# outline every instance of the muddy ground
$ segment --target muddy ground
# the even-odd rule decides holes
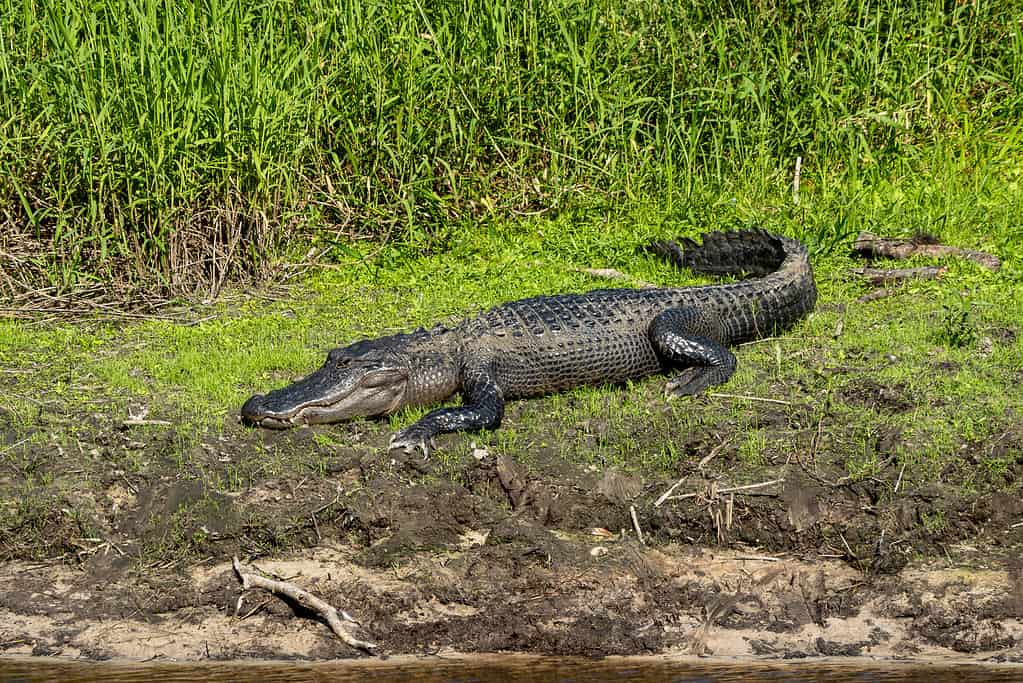
[[[502,651],[594,656],[669,652],[778,658],[835,656],[1023,662],[1023,428],[1012,413],[984,441],[961,446],[1011,464],[965,490],[958,469],[928,479],[906,473],[904,436],[883,418],[914,408],[906,392],[856,375],[839,383],[836,398],[879,415],[868,439],[810,397],[804,402],[749,402],[736,409],[729,398],[701,398],[681,410],[711,416],[671,436],[677,458],[667,469],[632,470],[579,454],[608,452],[609,445],[647,450],[671,432],[680,408],[662,401],[659,380],[607,391],[596,405],[591,393],[511,403],[504,426],[516,439],[451,435],[439,439],[440,455],[429,458],[385,453],[390,425],[375,421],[277,432],[248,429],[229,418],[224,429],[184,438],[171,424],[132,422],[107,405],[80,407],[44,402],[29,424],[0,415],[6,519],[0,529],[0,649],[3,653],[137,659],[340,658],[357,656],[305,610],[256,591],[243,592],[229,562],[237,554],[245,565],[305,587],[361,621],[356,633],[389,654]],[[849,477],[848,450],[868,447],[875,456],[869,475]],[[766,436],[752,468],[745,436],[752,427]],[[623,416],[615,407],[622,401],[638,408]],[[544,422],[554,402],[561,419]]]

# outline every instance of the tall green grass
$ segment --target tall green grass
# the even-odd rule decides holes
[[[196,0],[0,0],[0,263],[20,284],[66,286],[113,277],[177,288],[258,270],[267,256],[294,245],[294,235],[325,229],[428,244],[467,218],[532,213],[581,204],[656,202],[670,212],[700,200],[709,188],[760,197],[785,192],[797,156],[803,160],[804,193],[831,184],[907,173],[908,164],[928,164],[949,137],[986,139],[1018,150],[1023,107],[1023,30],[1016,0],[870,2],[613,0]]]

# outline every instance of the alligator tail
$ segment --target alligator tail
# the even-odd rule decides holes
[[[701,238],[702,244],[698,244],[691,238],[682,238],[676,241],[657,241],[650,244],[646,250],[665,258],[679,267],[683,267],[698,273],[718,275],[739,275],[744,273],[750,276],[762,277],[778,270],[788,256],[799,256],[806,258],[805,247],[793,240],[774,235],[762,229],[749,229],[741,231],[723,232],[717,231],[704,234]]]

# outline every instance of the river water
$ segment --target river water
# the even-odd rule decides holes
[[[1023,666],[931,665],[917,663],[897,664],[854,664],[832,661],[706,663],[698,660],[674,661],[659,659],[613,659],[595,660],[514,656],[453,659],[439,657],[392,660],[361,660],[354,662],[303,663],[241,663],[235,662],[192,664],[156,663],[96,663],[38,659],[0,659],[0,683],[175,683],[180,682],[223,683],[239,681],[257,681],[267,683],[357,682],[386,683],[412,681],[419,683],[536,683],[554,681],[561,683],[711,683],[766,682],[789,683],[826,681],[830,683],[977,683],[1023,681]]]

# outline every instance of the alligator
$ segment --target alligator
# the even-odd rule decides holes
[[[736,358],[727,347],[769,335],[793,324],[814,309],[817,293],[806,247],[796,240],[755,229],[704,234],[701,245],[690,239],[652,242],[646,249],[696,273],[749,276],[734,282],[681,288],[599,289],[585,293],[534,297],[502,304],[449,328],[443,326],[359,341],[330,351],[324,365],[303,379],[265,395],[253,395],[240,410],[246,424],[279,429],[305,424],[332,423],[352,418],[386,416],[406,407],[433,405],[461,392],[464,405],[436,409],[391,437],[390,448],[428,453],[436,435],[444,432],[490,430],[500,426],[506,400],[542,395],[583,385],[614,384],[658,373],[680,370],[665,386],[667,398],[690,395],[727,381],[736,369]]]

